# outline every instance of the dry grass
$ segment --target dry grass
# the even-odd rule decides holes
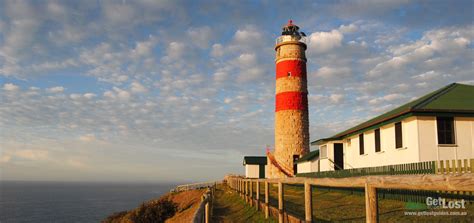
[[[172,223],[191,222],[195,212],[198,209],[204,190],[191,190],[174,194],[170,194],[170,199],[174,202],[178,204],[178,212],[171,218],[166,220],[165,223]]]

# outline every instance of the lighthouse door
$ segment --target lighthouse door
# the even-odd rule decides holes
[[[334,143],[334,166],[335,170],[342,170],[344,169],[343,152],[343,144],[341,143]]]
[[[294,173],[292,174],[296,175],[298,172],[297,168],[297,164],[296,162],[298,161],[299,157],[299,155],[293,155],[293,169]]]

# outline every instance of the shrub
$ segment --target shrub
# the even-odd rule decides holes
[[[147,204],[143,203],[135,212],[131,217],[131,220],[136,223],[150,223],[163,222],[167,219],[175,215],[177,211],[177,204],[167,199],[161,199],[156,202],[149,203]]]

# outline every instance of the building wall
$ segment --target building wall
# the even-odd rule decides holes
[[[248,178],[259,178],[259,165],[245,165],[245,176]]]
[[[334,160],[334,143],[340,142],[344,143],[344,169],[370,167],[427,161],[442,160],[467,159],[474,158],[474,118],[470,117],[455,117],[455,132],[456,144],[451,146],[441,145],[437,145],[437,132],[436,117],[414,116],[402,120],[402,132],[403,148],[395,148],[395,123],[388,124],[384,126],[380,127],[381,151],[375,153],[375,137],[374,130],[364,131],[364,155],[359,155],[359,136],[355,135],[340,141],[327,143],[328,153],[328,160],[321,157],[321,171],[335,170],[329,159]]]
[[[318,172],[319,172],[318,164],[319,160],[317,159],[312,159],[314,160],[298,163],[297,166],[298,173]]]
[[[436,117],[418,117],[419,134],[420,138],[419,145],[420,151],[420,161],[444,160],[467,159],[474,158],[474,117],[454,117],[455,135],[455,145],[450,146],[442,145],[438,145]]]
[[[327,143],[328,153],[328,159],[327,159],[321,158],[321,171],[334,170],[334,165],[328,160],[329,158],[334,162],[334,143],[343,143],[344,159],[344,169],[345,169],[380,166],[414,162],[418,162],[419,158],[418,145],[418,130],[416,117],[409,117],[409,118],[402,120],[402,129],[403,147],[399,149],[395,148],[395,123],[393,123],[380,127],[381,151],[379,152],[375,152],[375,137],[374,130],[371,130],[364,132],[364,155],[359,155],[359,135],[355,135],[340,141]]]
[[[309,161],[305,162],[302,162],[297,164],[297,169],[298,173],[302,173],[315,172],[311,170],[311,162]]]

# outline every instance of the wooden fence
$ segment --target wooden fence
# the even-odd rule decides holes
[[[176,186],[175,188],[170,191],[172,192],[177,192],[190,190],[199,189],[215,186],[217,184],[221,182],[219,181],[208,181],[210,182],[205,182],[189,184],[185,184]]]
[[[300,177],[276,179],[249,179],[238,177],[230,177],[226,178],[226,182],[230,187],[238,192],[240,196],[253,206],[260,210],[263,209],[265,213],[265,217],[268,218],[270,210],[269,199],[269,184],[278,184],[278,210],[277,208],[278,218],[280,223],[284,222],[285,216],[290,220],[290,215],[285,212],[283,196],[283,191],[284,184],[295,184],[304,185],[305,222],[313,222],[312,209],[312,193],[311,186],[317,186],[347,188],[363,188],[365,193],[366,222],[378,222],[378,210],[377,189],[394,189],[417,190],[452,191],[474,191],[474,173],[457,173],[455,174],[441,174],[390,176],[366,176],[343,178],[306,178]],[[253,184],[256,183],[256,191],[260,191],[260,183],[264,183],[264,202],[262,202],[258,192],[253,199]],[[300,220],[292,217],[296,222]]]
[[[214,196],[215,192],[216,184],[215,182],[211,187],[208,187],[207,191],[203,194],[199,208],[196,211],[193,218],[193,223],[207,223],[211,222],[213,206]]]
[[[381,175],[402,175],[425,174],[440,174],[463,173],[474,173],[474,159],[464,159],[460,160],[445,160],[403,164],[382,166],[378,167],[358,168],[334,171],[328,171],[309,173],[297,174],[298,177],[324,178],[329,177],[337,178],[358,176]],[[456,191],[438,191],[410,190],[388,189],[378,190],[378,199],[389,199],[410,202],[424,203],[427,196],[436,197],[440,196],[453,199],[463,199],[473,202],[472,192]],[[364,190],[361,188],[342,188],[322,187],[318,189],[321,190],[347,192],[351,194],[364,194]]]

